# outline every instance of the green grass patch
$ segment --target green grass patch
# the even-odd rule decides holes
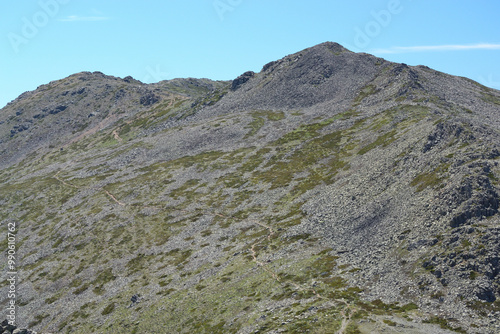
[[[362,155],[370,151],[375,148],[380,146],[385,147],[396,140],[396,136],[397,132],[395,129],[384,134],[379,136],[374,142],[365,146],[358,151],[358,155]]]
[[[357,97],[355,98],[354,103],[355,106],[360,104],[364,99],[378,92],[379,91],[374,84],[370,84],[361,89],[361,90]]]
[[[432,171],[423,173],[418,175],[411,181],[410,185],[416,188],[416,192],[420,192],[429,187],[434,187],[442,183],[446,179],[445,174],[448,170],[451,164],[441,164]]]
[[[109,304],[103,309],[104,310],[100,313],[103,315],[108,315],[112,313],[115,309],[115,305],[116,306],[114,302],[113,302]]]
[[[446,329],[454,331],[460,333],[467,333],[465,330],[460,327],[456,327],[456,328],[449,325],[448,321],[445,319],[437,317],[431,317],[431,318],[424,320],[423,319],[423,323],[435,324],[439,325],[442,329]]]

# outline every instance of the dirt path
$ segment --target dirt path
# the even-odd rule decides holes
[[[268,233],[267,239],[270,241],[272,237],[275,233],[273,229],[271,227],[257,221],[251,221],[254,222],[256,224],[261,226],[269,230],[269,235]]]
[[[73,185],[60,178],[58,175],[60,174],[62,170],[60,170],[52,177],[57,180],[63,184],[69,187],[71,187],[75,189],[80,189],[80,187]],[[108,190],[102,189],[106,194],[108,196],[116,203],[121,206],[126,206],[126,204],[118,200],[115,196],[111,194]]]
[[[335,334],[344,334],[349,324],[354,313],[356,313],[356,309],[352,309],[348,303],[343,299],[340,301],[346,305],[346,309],[348,313],[347,316],[345,310],[340,311],[343,318],[341,323],[341,327],[337,333]]]
[[[275,233],[272,227],[269,226],[256,220],[248,220],[252,223],[268,230],[269,232],[267,236],[259,240],[251,245],[250,250],[253,262],[254,262],[280,284],[284,284],[284,283],[278,274],[269,268],[269,267],[266,263],[258,260],[257,248],[266,238],[269,242]],[[299,291],[310,291],[318,298],[324,299],[314,288],[305,288],[294,282],[286,282],[294,286]],[[117,199],[114,195],[104,188],[100,189],[114,202],[120,206],[125,207],[129,205]],[[80,188],[65,181],[58,176],[62,170],[60,170],[52,177],[65,185],[79,190]],[[218,212],[212,212],[208,211],[204,213],[215,215],[227,219],[237,219],[234,217],[224,215]],[[142,208],[157,209],[161,210],[163,208],[143,206],[138,206],[138,208]],[[194,213],[186,210],[181,210],[181,212],[189,214]],[[115,134],[116,130],[112,132]]]
[[[78,187],[68,183],[62,179],[58,176],[61,172],[61,170],[57,172],[53,177],[53,178],[57,180],[63,184],[70,187],[77,189],[79,189]]]
[[[342,309],[341,314],[343,318],[341,323],[341,327],[337,333],[338,334],[344,334],[350,321],[350,314],[348,318],[343,310]]]
[[[127,205],[123,203],[116,199],[117,198],[108,191],[106,190],[103,191],[115,202],[119,205],[121,206],[125,206]]]
[[[113,133],[114,138],[121,143],[122,141],[123,143],[123,140],[119,135],[117,131],[118,130],[113,130],[112,135]]]
[[[250,251],[252,256],[253,261],[265,271],[271,275],[277,282],[281,283],[281,280],[278,274],[269,269],[264,262],[258,260],[257,257],[257,253],[255,249],[263,240],[259,240],[251,245]],[[253,220],[251,220],[251,222],[262,227],[266,228],[269,232],[268,236],[267,234],[267,239],[270,241],[272,237],[275,233],[273,229],[271,227],[264,224],[260,222]],[[226,216],[220,213],[216,212],[215,211],[214,215],[224,218],[228,219],[232,219],[234,218],[230,216]]]
[[[278,274],[273,271],[263,262],[257,259],[257,253],[255,249],[263,240],[260,240],[252,245],[250,250],[252,254],[253,261],[261,267],[265,271],[269,273],[275,280],[281,284],[285,283],[281,279]],[[299,291],[309,291],[313,293],[317,298],[326,299],[320,295],[315,289],[311,288],[305,288],[294,282],[288,282],[293,286]],[[268,235],[267,234],[267,239],[270,241],[272,237],[275,233],[273,229],[269,226],[257,221],[252,220],[253,223],[263,227],[270,231]]]
[[[259,242],[252,244],[250,250],[252,254],[253,261],[258,265],[265,271],[270,274],[272,278],[276,280],[277,282],[282,283],[280,278],[278,274],[269,269],[264,262],[259,261],[257,258],[257,252],[255,251],[255,247],[257,247],[261,242],[260,240]],[[270,233],[268,237],[270,237],[271,234]]]
[[[90,129],[87,129],[75,137],[70,140],[65,144],[61,147],[66,147],[82,139],[87,136],[92,135],[96,133],[100,130],[110,125],[118,120],[118,115],[112,114],[103,119],[103,120]]]

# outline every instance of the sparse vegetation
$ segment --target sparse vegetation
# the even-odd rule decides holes
[[[104,310],[100,313],[103,315],[108,315],[114,311],[115,309],[115,304],[114,302],[109,304],[103,309]]]
[[[432,171],[424,173],[417,175],[412,181],[410,185],[416,187],[417,192],[421,192],[428,187],[434,187],[442,183],[446,177],[445,174],[449,168],[449,164],[441,164]]]
[[[441,97],[447,92],[426,92],[411,85],[432,79],[430,72],[411,67],[403,69],[405,75],[418,72],[413,80],[392,75],[393,66],[373,59],[376,75],[365,76],[362,62],[356,72],[360,77],[348,85],[330,85],[329,67],[316,66],[307,73],[295,68],[307,84],[295,92],[293,85],[273,86],[296,62],[288,57],[253,77],[257,84],[248,98],[252,108],[238,103],[239,92],[229,92],[230,83],[205,80],[163,82],[152,87],[135,82],[133,89],[121,79],[92,78],[92,73],[66,79],[62,90],[55,84],[45,87],[46,99],[62,104],[71,96],[72,119],[28,115],[50,106],[35,96],[10,105],[4,113],[15,115],[18,107],[43,131],[45,122],[52,124],[51,133],[36,132],[3,136],[0,145],[7,155],[11,153],[10,140],[19,147],[19,163],[9,163],[0,170],[0,232],[6,235],[8,223],[15,220],[23,299],[18,308],[33,307],[33,300],[41,298],[45,313],[28,315],[30,325],[65,333],[127,332],[212,333],[264,332],[357,333],[372,319],[385,328],[398,326],[400,318],[428,318],[427,323],[463,333],[461,321],[430,314],[429,306],[455,302],[466,306],[481,318],[500,311],[498,300],[490,303],[475,300],[491,295],[456,298],[458,285],[465,290],[486,280],[493,280],[498,210],[498,140],[492,124],[481,125],[479,114],[497,110],[496,93],[476,85],[472,87],[483,96],[465,95],[481,108],[468,108]],[[37,137],[50,139],[44,147],[32,149],[18,140]],[[336,61],[356,54],[328,49]],[[11,128],[20,115],[9,118],[0,114],[0,119]],[[4,255],[9,248],[9,239],[0,240]],[[322,85],[333,90],[326,95],[316,90]],[[334,98],[346,95],[350,99],[339,104]],[[460,217],[460,222],[451,228],[450,220]],[[385,294],[392,285],[401,291]],[[423,153],[428,142],[436,146]],[[104,96],[93,101],[85,96]]]

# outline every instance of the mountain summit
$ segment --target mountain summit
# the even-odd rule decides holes
[[[130,77],[116,78],[97,72],[78,73],[27,92],[0,110],[0,214],[2,234],[15,225],[15,238],[2,241],[2,256],[7,264],[7,250],[15,246],[15,268],[17,272],[16,325],[43,332],[74,333],[333,333],[497,333],[500,320],[500,232],[499,203],[500,92],[465,78],[445,74],[426,67],[394,63],[365,53],[354,53],[330,41],[266,64],[259,73],[246,72],[231,81],[187,78],[145,84]],[[8,305],[10,284],[6,281],[0,288],[1,305]]]
[[[377,64],[382,65],[385,61],[370,55],[353,53],[335,43],[324,43],[265,65],[260,73],[247,72],[233,82],[232,90],[235,91],[233,105],[228,101],[228,108],[237,108],[237,104],[244,105],[243,109],[248,108],[295,108],[302,108],[329,101],[336,102],[352,99],[356,96],[357,91],[374,78],[377,73]]]

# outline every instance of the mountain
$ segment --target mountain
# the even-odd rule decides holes
[[[465,78],[445,74],[426,67],[394,63],[363,53],[355,53],[329,41],[265,65],[259,73],[246,72],[231,82],[202,79],[177,79],[146,85],[130,77],[121,79],[94,72],[78,73],[21,95],[0,111],[0,218],[2,235],[15,225],[15,241],[1,240],[2,258],[6,263],[9,246],[15,244],[17,325],[42,332],[86,333],[498,333],[500,320],[500,231],[499,202],[500,92]],[[0,301],[7,306],[10,283],[0,282]]]

